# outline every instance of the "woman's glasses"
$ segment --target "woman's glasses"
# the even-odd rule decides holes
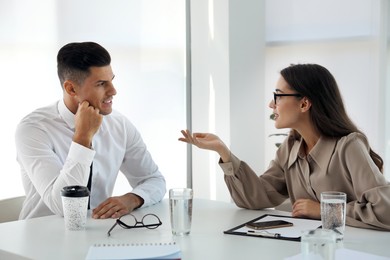
[[[116,225],[118,225],[125,229],[140,228],[142,228],[155,229],[161,225],[162,225],[162,223],[158,216],[154,214],[147,214],[142,217],[141,221],[138,221],[136,217],[132,214],[128,214],[121,217],[117,219],[116,220],[115,224],[111,227],[107,233],[109,237],[111,235],[111,231],[115,228]]]
[[[302,95],[297,93],[291,94],[281,94],[273,92],[274,98],[274,103],[276,106],[278,99],[279,101],[279,97],[285,96],[289,96],[302,97]]]

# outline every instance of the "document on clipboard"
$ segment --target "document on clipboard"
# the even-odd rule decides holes
[[[307,219],[299,218],[295,218],[287,216],[283,216],[268,214],[266,214],[251,220],[231,229],[224,231],[225,234],[259,237],[263,237],[267,238],[288,240],[295,241],[300,241],[301,235],[304,230],[308,230],[320,228],[322,224],[320,220]],[[247,227],[252,225],[247,225],[260,222],[266,222],[268,221],[279,221],[288,222],[292,224],[288,226],[283,227],[263,228],[259,230],[253,228]]]

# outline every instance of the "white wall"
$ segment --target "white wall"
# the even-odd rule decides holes
[[[385,139],[384,143],[386,147],[386,151],[385,162],[390,165],[390,121],[389,117],[390,113],[390,102],[385,102],[390,100],[390,3],[387,1],[383,1],[381,10],[383,10],[381,14],[383,22],[382,33],[382,37],[384,37],[382,48],[383,55],[384,59],[382,63],[383,65],[381,70],[383,74],[383,85],[382,89],[383,93],[382,98],[385,105]],[[390,167],[387,165],[385,168],[386,175],[389,180],[390,178]]]
[[[222,138],[229,141],[230,135],[230,131],[229,127],[230,121],[229,85],[229,66],[228,53],[229,49],[228,40],[228,7],[224,0],[219,1],[191,1],[191,41],[192,71],[192,85],[191,89],[192,103],[192,130],[195,132],[218,132]],[[213,153],[201,150],[193,147],[192,153],[193,157],[193,162],[192,177],[193,181],[194,195],[201,198],[216,198],[216,187],[221,187],[220,183],[223,181],[217,171],[217,156]],[[225,192],[224,197],[229,197]]]
[[[235,0],[226,1],[222,0],[208,1],[191,1],[192,35],[192,126],[194,132],[211,132],[216,134],[227,143],[237,155],[245,159],[256,169],[263,169],[264,152],[263,125],[264,106],[261,102],[264,79],[264,53],[262,47],[264,43],[264,30],[260,29],[264,24],[264,1],[254,0],[243,1]],[[230,196],[224,183],[223,174],[218,165],[219,157],[213,152],[204,151],[194,147],[193,152],[193,185],[195,194],[199,197],[230,201]]]

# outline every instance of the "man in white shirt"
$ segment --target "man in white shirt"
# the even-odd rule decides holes
[[[139,207],[155,204],[162,199],[166,191],[166,185],[165,180],[148,151],[138,131],[127,118],[112,109],[113,98],[116,94],[116,90],[113,85],[114,74],[110,65],[111,58],[108,52],[101,45],[91,42],[69,43],[60,49],[57,56],[57,62],[58,74],[63,91],[63,99],[49,106],[38,109],[25,117],[18,126],[16,132],[16,139],[17,159],[20,164],[23,184],[26,194],[26,198],[20,215],[20,219],[30,218],[54,214],[63,215],[60,190],[65,186],[76,185],[87,186],[92,169],[90,204],[93,218],[116,218],[128,213]],[[121,196],[111,197],[119,170],[124,174],[132,187],[132,191]]]

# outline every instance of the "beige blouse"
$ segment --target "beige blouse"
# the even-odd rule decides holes
[[[231,162],[219,163],[225,174],[225,181],[232,197],[237,206],[244,208],[255,209],[274,207],[280,204],[288,197],[293,204],[297,199],[310,199],[320,202],[320,194],[324,191],[341,191],[347,193],[347,217],[346,224],[351,226],[374,229],[390,230],[390,184],[379,170],[369,155],[369,145],[366,138],[362,135],[357,133],[353,133],[339,139],[321,138],[306,157],[303,151],[302,140],[295,140],[291,137],[287,138],[277,151],[275,159],[271,161],[269,168],[260,177],[245,163],[232,154]]]

